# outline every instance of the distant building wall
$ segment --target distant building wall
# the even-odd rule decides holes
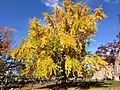
[[[113,64],[108,65],[107,69],[103,68],[102,68],[98,71],[96,71],[91,79],[96,79],[94,80],[98,79],[97,80],[109,79],[113,79],[117,81],[120,80],[120,51],[117,56],[116,54],[116,57],[115,63],[114,67]]]

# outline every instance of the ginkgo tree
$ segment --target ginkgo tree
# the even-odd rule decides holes
[[[102,12],[102,8],[96,8],[92,13],[90,8],[85,4],[79,3],[81,2],[75,3],[74,3],[70,0],[64,0],[63,3],[62,8],[59,8],[55,7],[52,15],[48,14],[49,13],[44,13],[44,18],[47,22],[46,25],[41,25],[39,20],[35,18],[31,19],[29,22],[30,26],[29,27],[28,36],[22,40],[22,41],[21,45],[13,50],[11,54],[12,58],[19,60],[25,63],[25,68],[22,73],[22,75],[33,77],[39,77],[43,78],[50,77],[59,76],[64,80],[71,75],[79,77],[80,76],[84,76],[84,71],[91,66],[91,69],[95,69],[97,65],[97,67],[103,67],[107,65],[108,64],[104,61],[103,61],[101,57],[97,56],[87,56],[86,52],[86,48],[87,44],[91,42],[90,40],[94,35],[95,37],[96,30],[96,26],[97,22],[101,20],[107,16]]]

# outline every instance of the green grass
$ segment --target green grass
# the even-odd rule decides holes
[[[108,81],[109,84],[111,84],[110,87],[120,87],[120,81]]]

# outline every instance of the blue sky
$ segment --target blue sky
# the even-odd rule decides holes
[[[0,0],[0,26],[7,26],[11,27],[15,29],[14,36],[15,42],[16,40],[16,44],[19,44],[21,40],[23,37],[27,36],[28,32],[29,24],[29,19],[35,17],[41,20],[42,23],[44,23],[43,17],[42,13],[47,12],[52,12],[53,7],[58,6],[59,6],[59,3],[63,2],[60,0]],[[93,39],[95,40],[92,45],[87,49],[94,51],[95,51],[99,45],[104,44],[108,42],[113,40],[120,30],[120,23],[118,23],[118,19],[117,14],[120,14],[120,0],[82,0],[84,2],[85,2],[93,9],[102,5],[103,9],[103,10],[108,17],[99,23],[98,22],[97,34],[95,38]],[[81,0],[72,0],[73,2],[77,1],[81,1]]]

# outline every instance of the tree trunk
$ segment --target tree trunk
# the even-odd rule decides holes
[[[65,71],[65,58],[62,62],[62,70],[63,70],[61,74],[62,74],[63,78],[62,79],[62,83],[65,84],[66,84],[66,79],[67,79]]]
[[[63,71],[61,72],[62,76],[62,80],[61,84],[64,89],[66,90],[66,81],[67,77],[65,71],[65,65],[66,61],[65,56],[65,52],[63,52],[62,56],[61,67]]]

